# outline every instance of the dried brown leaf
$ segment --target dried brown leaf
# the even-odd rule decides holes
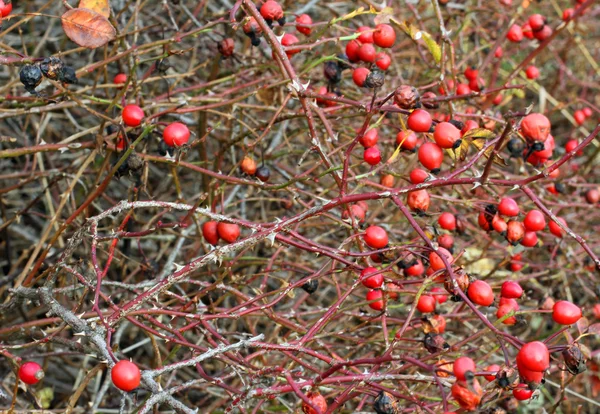
[[[110,11],[109,4],[108,0],[80,0],[78,8],[83,8],[91,10],[96,12],[107,18],[110,16]]]
[[[68,37],[75,43],[80,46],[92,49],[102,46],[114,39],[116,35],[116,31],[106,17],[92,10],[81,8],[76,8],[68,11],[62,15],[61,19],[63,28]]]

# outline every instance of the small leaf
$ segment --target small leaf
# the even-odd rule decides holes
[[[63,14],[61,18],[63,29],[67,35],[72,41],[80,46],[92,49],[105,45],[116,37],[116,31],[107,18],[92,10],[80,8],[70,10]]]
[[[421,39],[425,42],[427,48],[432,55],[436,63],[440,63],[441,59],[441,49],[439,45],[433,39],[429,33],[421,30],[415,26],[411,24],[409,25],[404,22],[400,22],[393,18],[390,18],[390,21],[398,27],[415,42]]]
[[[589,320],[585,317],[581,317],[576,323],[577,328],[580,335],[587,332],[589,333],[588,329],[589,325]]]
[[[441,48],[429,34],[429,33],[422,31],[422,36],[425,43],[429,51],[432,55],[435,61],[439,64],[441,60]]]
[[[94,11],[108,19],[110,15],[110,10],[108,0],[80,0],[78,8],[85,8]]]
[[[590,334],[596,335],[600,335],[600,323],[596,323],[589,326],[587,332]]]
[[[464,140],[467,138],[480,138],[489,139],[495,137],[496,134],[492,131],[489,130],[485,128],[476,128],[470,130],[466,132],[462,138]]]

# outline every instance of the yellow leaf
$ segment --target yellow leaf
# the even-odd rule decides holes
[[[435,61],[439,64],[441,60],[441,49],[440,47],[427,32],[421,31],[422,36],[425,43],[429,51],[432,55]]]
[[[400,22],[393,18],[390,18],[390,22],[398,27],[415,42],[419,41],[422,38],[427,48],[432,55],[436,63],[440,63],[441,59],[441,49],[439,45],[435,42],[429,33],[421,30],[415,26],[411,24],[408,25],[404,22]]]
[[[109,4],[108,0],[80,0],[78,8],[85,8],[94,11],[107,18],[110,16],[110,11]]]
[[[476,128],[470,130],[466,132],[462,138],[463,140],[467,138],[475,139],[477,138],[490,139],[496,136],[494,132],[489,130],[485,128]]]
[[[398,156],[400,152],[401,148],[401,144],[399,144],[392,155],[386,162],[387,164],[391,164]]]

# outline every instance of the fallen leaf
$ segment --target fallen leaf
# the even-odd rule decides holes
[[[78,8],[85,8],[96,12],[100,14],[108,19],[110,15],[110,11],[109,4],[108,0],[80,0]]]
[[[106,17],[92,10],[80,8],[70,10],[63,14],[61,18],[63,29],[69,38],[75,43],[80,46],[92,49],[105,45],[116,37],[116,31]]]

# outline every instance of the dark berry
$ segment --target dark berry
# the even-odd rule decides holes
[[[319,283],[318,279],[312,279],[301,285],[302,289],[308,293],[311,294],[315,292],[318,289]]]
[[[62,74],[64,69],[64,64],[61,59],[54,57],[50,57],[44,59],[40,64],[40,68],[43,75],[50,79],[54,80],[58,80],[62,78]]]
[[[31,93],[35,93],[35,88],[41,83],[42,77],[42,72],[38,66],[34,65],[24,65],[21,69],[19,73],[21,83],[24,85],[26,90]]]
[[[63,82],[69,84],[77,84],[78,80],[74,68],[69,66],[65,66],[62,72],[60,79]]]
[[[263,165],[257,169],[255,175],[257,178],[263,182],[267,182],[269,179],[271,174],[270,170],[267,166]]]

